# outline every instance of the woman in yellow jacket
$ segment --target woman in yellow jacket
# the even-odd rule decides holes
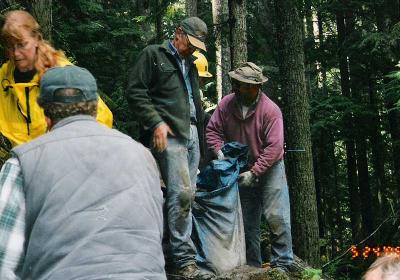
[[[39,94],[39,85],[42,74],[48,69],[55,66],[63,66],[70,63],[62,51],[56,50],[44,39],[40,31],[40,27],[36,20],[27,12],[18,10],[6,13],[4,24],[1,30],[2,43],[7,53],[9,61],[3,64],[0,70],[0,132],[11,142],[12,146],[18,145],[24,143],[41,135],[47,131],[46,123],[43,111],[37,104],[37,98]],[[112,126],[112,113],[101,99],[99,99],[97,118],[98,122],[102,123],[110,127]]]

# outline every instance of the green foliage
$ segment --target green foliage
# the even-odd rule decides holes
[[[322,270],[318,269],[305,269],[302,273],[302,280],[320,280],[322,275]]]
[[[71,1],[75,3],[59,4],[56,8],[56,12],[59,16],[55,18],[54,29],[55,33],[54,40],[56,45],[65,50],[68,55],[73,57],[78,63],[78,65],[85,67],[92,71],[98,80],[99,85],[108,95],[120,85],[125,83],[130,62],[131,56],[138,53],[144,46],[141,36],[140,29],[134,20],[131,12],[130,2],[122,1],[117,6],[113,2],[103,1],[82,1]]]
[[[399,69],[395,71],[386,76],[391,80],[385,85],[384,91],[386,95],[386,97],[389,102],[390,103],[394,104],[394,108],[388,108],[391,110],[399,110],[400,108],[400,69]],[[397,64],[396,67],[399,68],[400,64]]]

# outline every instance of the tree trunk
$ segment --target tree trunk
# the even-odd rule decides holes
[[[387,100],[387,108],[390,110],[388,114],[390,127],[390,132],[392,140],[392,151],[394,167],[394,173],[393,175],[395,183],[397,187],[397,203],[399,203],[400,201],[400,145],[400,109],[396,108],[394,100]]]
[[[306,87],[309,98],[312,96],[312,90],[316,88],[315,81],[317,81],[317,74],[315,60],[311,59],[311,55],[315,50],[315,41],[314,32],[313,15],[311,3],[311,0],[305,0],[304,7],[304,11],[306,22],[305,20],[306,25],[304,45],[305,57],[305,67]]]
[[[368,135],[364,132],[368,129],[365,123],[365,119],[368,118],[368,113],[365,114],[368,107],[365,102],[366,98],[363,94],[365,90],[364,85],[369,83],[361,78],[365,77],[364,71],[361,67],[361,61],[358,53],[353,53],[349,57],[349,62],[350,84],[352,98],[354,103],[365,108],[363,111],[359,110],[355,111],[354,115],[354,119],[357,126],[354,127],[356,147],[356,159],[357,165],[358,183],[360,192],[361,206],[361,212],[364,234],[370,234],[374,229],[374,220],[375,220],[373,203],[368,168],[368,162],[367,151],[368,153],[367,140]],[[346,15],[346,32],[350,38],[357,38],[358,33],[355,29],[355,20],[351,10],[349,10]],[[354,42],[349,41],[349,45]]]
[[[297,255],[314,265],[319,265],[319,244],[318,221],[316,202],[316,196],[312,161],[310,127],[309,121],[309,107],[305,83],[304,54],[302,40],[302,27],[295,0],[276,0],[275,4],[279,57],[278,62],[282,84],[282,88],[285,104],[286,142],[288,150],[296,150],[300,152],[287,152],[287,163],[288,179],[291,193],[292,225],[294,241],[294,248]]]
[[[36,18],[39,23],[41,27],[41,30],[45,39],[51,42],[52,38],[51,34],[52,32],[52,0],[35,0],[31,2],[32,8],[31,13],[32,11],[32,15]]]
[[[161,5],[160,0],[154,0],[154,5],[155,3],[154,9],[154,13],[158,15],[155,18],[155,23],[156,37],[156,41],[159,43],[161,43],[163,39],[162,26],[162,12],[160,12],[161,8]]]
[[[189,17],[197,16],[197,0],[186,0],[185,7],[186,11],[186,15]]]
[[[230,17],[231,43],[231,57],[232,69],[239,67],[243,63],[247,61],[247,34],[246,17],[247,13],[246,4],[246,0],[230,0],[229,3]]]
[[[342,223],[339,199],[340,197],[338,192],[336,168],[335,149],[334,139],[330,126],[320,128],[316,135],[313,147],[317,147],[314,151],[316,158],[314,165],[316,168],[316,184],[317,193],[319,197],[318,201],[319,203],[318,207],[320,230],[320,237],[326,241],[324,246],[321,246],[321,255],[325,255],[329,259],[332,257],[336,247],[340,246],[340,238],[341,234],[340,227]],[[319,63],[319,71],[314,70],[313,79],[319,83],[312,86],[322,88],[322,91],[317,91],[321,96],[313,96],[319,100],[324,100],[328,98],[329,94],[327,89],[326,58],[321,56]],[[318,29],[318,46],[320,53],[324,53],[324,44],[323,21],[321,13],[317,13]],[[318,121],[326,117],[324,110],[321,115],[317,116]],[[314,29],[308,28],[308,33],[314,31]],[[307,13],[307,5],[306,7],[306,15]],[[312,20],[309,24],[313,24]],[[315,63],[312,65],[315,67]]]
[[[376,216],[378,220],[382,220],[385,218],[381,215],[390,209],[387,203],[387,199],[391,197],[390,196],[387,188],[388,186],[386,178],[385,169],[385,152],[387,149],[384,144],[382,137],[380,126],[381,120],[379,114],[380,101],[377,96],[377,92],[375,87],[375,83],[372,79],[372,77],[369,77],[369,100],[371,111],[372,111],[370,125],[370,135],[372,151],[372,161],[374,169],[374,173],[376,180],[376,191],[373,192],[375,195],[373,199],[376,204],[374,208],[377,210]]]
[[[230,93],[231,89],[230,79],[229,78],[228,73],[231,69],[231,59],[229,41],[229,13],[228,0],[212,0],[212,5],[213,19],[215,39],[216,55],[216,83],[217,97],[218,103],[222,98],[222,97]]]
[[[347,179],[350,196],[349,202],[352,234],[353,243],[360,241],[362,236],[361,212],[361,206],[360,195],[357,183],[357,168],[355,154],[355,148],[353,132],[354,122],[352,113],[348,111],[344,116],[344,120],[347,124],[343,132],[345,141],[346,151],[347,175]],[[350,95],[349,72],[347,58],[347,52],[345,47],[346,35],[346,31],[344,15],[343,11],[338,11],[336,16],[337,22],[338,42],[340,75],[341,83],[342,95],[350,99]]]

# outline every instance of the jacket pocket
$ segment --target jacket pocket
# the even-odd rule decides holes
[[[179,69],[177,69],[169,65],[162,64],[160,65],[159,78],[159,82],[157,83],[160,92],[171,94],[179,88],[181,82],[179,78]]]

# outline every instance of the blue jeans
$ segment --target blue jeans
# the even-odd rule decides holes
[[[158,162],[162,178],[167,188],[166,204],[167,218],[169,233],[169,245],[174,265],[179,268],[195,263],[196,251],[195,247],[191,239],[192,227],[192,214],[191,209],[196,187],[197,172],[200,156],[198,135],[196,126],[190,125],[190,139],[188,140],[169,136],[167,149],[161,153],[152,151],[154,156]]]
[[[271,233],[271,266],[275,267],[278,266],[286,269],[293,261],[292,241],[290,219],[290,206],[287,182],[285,172],[284,161],[280,160],[271,167],[259,178],[259,182],[255,183],[254,187],[240,188],[240,197],[241,201],[244,225],[246,245],[246,256],[248,265],[260,267],[262,262],[261,258],[260,243],[260,231],[261,215],[264,214]]]

